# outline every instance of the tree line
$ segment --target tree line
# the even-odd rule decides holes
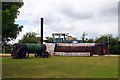
[[[113,54],[120,54],[120,42],[118,37],[112,37],[114,36],[107,34],[109,35],[102,35],[99,37],[95,39],[91,38],[90,40],[90,38],[86,38],[84,39],[84,43],[108,43],[109,45],[110,53]],[[27,33],[24,35],[23,36],[21,40],[20,39],[18,43],[36,43],[34,44],[40,43],[40,37],[37,37],[37,33],[34,32],[30,33],[31,32]],[[49,43],[53,43],[53,38],[51,37],[46,37],[46,41],[45,39],[44,42]],[[9,53],[10,52],[10,48],[12,48],[12,46],[13,45],[9,44],[7,46],[7,51],[5,51]]]

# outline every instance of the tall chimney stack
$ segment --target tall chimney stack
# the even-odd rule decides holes
[[[41,44],[43,44],[43,18],[41,18]]]

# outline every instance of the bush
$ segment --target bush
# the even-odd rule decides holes
[[[8,45],[2,46],[2,53],[11,53],[12,45],[10,44],[6,44]]]

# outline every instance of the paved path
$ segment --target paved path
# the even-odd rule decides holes
[[[10,57],[12,55],[10,54],[0,54],[0,57]],[[114,56],[119,56],[120,58],[120,55],[109,55],[109,56]],[[30,54],[30,56],[34,56],[34,54]],[[95,56],[100,56],[98,55],[92,55]],[[103,56],[108,56],[107,54]]]
[[[103,55],[104,56],[120,56],[120,55]],[[92,55],[95,56],[100,56],[98,55]],[[102,56],[102,55],[101,55],[101,56]]]

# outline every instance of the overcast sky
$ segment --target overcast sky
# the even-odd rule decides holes
[[[24,4],[19,10],[20,12],[20,14],[16,20],[16,24],[17,23],[24,26],[22,31],[17,38],[16,40],[17,42],[19,38],[20,40],[25,33],[26,35],[26,32],[35,32],[39,34],[40,34],[40,18],[43,17],[45,22],[44,23],[44,40],[46,36],[48,36],[52,37],[52,33],[59,32],[66,32],[75,37],[79,39],[84,31],[89,35],[85,36],[88,38],[94,38],[98,37],[103,34],[111,34],[116,37],[117,35],[118,37],[118,0],[23,0]]]

